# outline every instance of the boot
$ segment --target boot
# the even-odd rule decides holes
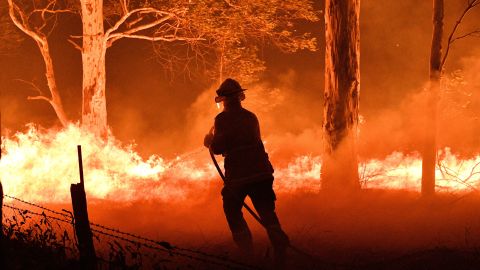
[[[286,246],[283,246],[279,247],[274,247],[273,250],[273,265],[275,270],[277,270],[286,269],[287,255],[287,248]]]
[[[234,241],[243,254],[249,257],[253,256],[253,246],[252,237],[250,231],[243,231],[245,232],[240,232],[232,233]]]

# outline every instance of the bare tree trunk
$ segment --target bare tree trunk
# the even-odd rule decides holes
[[[39,46],[44,61],[46,70],[45,73],[47,81],[48,86],[50,91],[51,97],[48,101],[50,103],[62,125],[65,127],[69,121],[65,113],[61,100],[55,79],[55,75],[53,67],[53,63],[52,59],[50,55],[49,46],[46,39],[42,44],[38,43],[38,48]],[[33,96],[29,99],[35,99]]]
[[[324,151],[322,167],[322,188],[342,190],[356,189],[360,187],[359,183],[356,140],[358,122],[359,104],[360,78],[359,66],[360,62],[360,31],[359,24],[360,0],[326,0],[325,14],[326,32],[325,82],[324,103]]]
[[[107,46],[104,34],[103,17],[103,0],[81,0],[83,32],[82,60],[83,70],[83,84],[82,91],[83,95],[82,106],[82,125],[86,128],[98,135],[105,136],[107,133],[107,118],[105,88],[106,81],[105,60]]]
[[[422,154],[422,195],[430,195],[435,193],[435,173],[437,149],[436,136],[437,138],[437,110],[442,68],[442,43],[443,29],[444,7],[444,0],[433,0],[433,33],[430,60],[430,82],[429,91],[427,94],[427,100],[426,113],[424,147]]]

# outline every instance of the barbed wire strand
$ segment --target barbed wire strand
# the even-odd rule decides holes
[[[215,255],[200,251],[170,245],[167,241],[158,241],[112,228],[91,222],[90,225],[109,231],[120,234],[139,239],[144,241],[153,243],[161,247],[154,247],[148,244],[126,238],[94,229],[91,230],[105,235],[133,243],[142,245],[153,249],[160,250],[173,254],[173,253],[188,258],[206,262],[211,261],[186,254],[172,251],[175,249],[179,251],[188,252],[211,258],[229,263],[230,268],[231,264],[243,267],[238,269],[255,269],[253,266],[236,261],[223,256]],[[2,205],[8,208],[19,211],[23,213],[29,213],[33,215],[49,218],[72,225],[72,220],[70,216],[37,204],[31,203],[9,195],[4,195],[4,196],[41,209],[66,217],[70,218],[70,220],[60,218],[48,215],[43,212],[39,213],[30,210],[17,207],[6,204]]]
[[[229,269],[260,269],[250,265],[235,261],[225,257],[211,254],[205,252],[172,246],[168,242],[158,241],[130,233],[124,232],[117,229],[111,228],[95,223],[90,223],[90,225],[115,233],[121,234],[159,245],[159,247],[154,246],[144,243],[95,229],[91,229],[93,232],[124,241],[137,245],[140,245],[155,250],[170,254],[171,255],[175,255],[198,261],[223,267]],[[3,203],[3,206],[7,208],[21,212],[22,214],[29,213],[33,215],[49,218],[54,220],[72,225],[74,224],[71,216],[42,206],[37,204],[31,203],[15,197],[4,194],[4,197],[10,198],[55,214],[70,218],[69,220],[56,217],[45,214],[45,212],[39,213],[30,210],[17,207]],[[403,258],[406,255],[393,258],[393,259],[370,263],[363,265],[346,264],[332,263],[320,260],[317,260],[318,263],[338,267],[346,267],[375,265],[385,263]],[[216,259],[217,260],[211,260],[190,255],[179,252],[180,251],[189,252]],[[221,261],[227,262],[223,264]]]
[[[170,255],[175,255],[202,262],[224,267],[228,269],[257,269],[249,265],[248,267],[241,265],[243,267],[236,267],[232,268],[232,266],[236,264],[239,266],[241,266],[236,263],[232,265],[232,263],[223,263],[218,261],[197,257],[187,254],[172,250],[167,250],[163,248],[157,247],[144,243],[130,239],[120,236],[112,234],[100,230],[94,229],[90,229],[94,232],[114,238],[128,242],[137,245],[141,245],[145,247],[167,253]]]
[[[165,241],[159,241],[151,239],[130,233],[121,231],[118,229],[111,228],[98,224],[94,223],[90,223],[90,225],[109,231],[120,234],[135,238],[140,239],[147,242],[153,243],[167,250],[175,249],[180,251],[193,253],[207,257],[210,257],[219,260],[227,261],[231,263],[241,265],[252,269],[252,266],[247,264],[242,263],[231,259],[227,257],[218,255],[210,254],[202,251],[185,248],[180,247],[176,246],[173,246],[169,243]]]
[[[57,217],[46,215],[44,212],[40,213],[34,212],[30,210],[26,209],[24,209],[13,206],[7,204],[3,204],[3,206],[14,210],[20,211],[23,213],[29,213],[33,215],[45,217],[49,218],[62,222],[66,223],[71,224],[71,220],[62,219]]]
[[[45,207],[40,205],[23,200],[16,197],[4,194],[3,196],[7,198],[9,198],[23,203],[28,205],[36,207],[49,212],[66,217],[70,217],[68,214],[62,213]]]

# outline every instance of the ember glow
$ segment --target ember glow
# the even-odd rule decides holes
[[[106,199],[116,201],[130,201],[150,199],[165,200],[185,200],[194,190],[197,194],[207,190],[212,183],[219,180],[214,167],[209,159],[207,149],[201,148],[169,160],[154,155],[144,160],[136,151],[134,145],[123,145],[112,137],[102,140],[82,130],[75,124],[61,130],[42,130],[30,124],[28,131],[3,139],[4,154],[0,166],[0,175],[6,194],[17,196],[31,201],[44,202],[69,202],[69,185],[78,181],[78,162],[76,152],[76,144],[83,145],[83,153],[87,194],[92,199]],[[406,155],[397,151],[382,160],[366,160],[358,166],[363,188],[384,189],[404,189],[414,191],[420,191],[421,173],[421,160],[419,155]],[[463,192],[479,188],[480,182],[480,155],[470,159],[461,159],[451,153],[448,148],[440,152],[442,160],[437,169],[437,191],[454,192]],[[286,166],[276,168],[276,190],[280,193],[293,193],[298,191],[317,192],[320,188],[320,176],[321,160],[319,156],[301,155],[291,159]],[[272,159],[275,165],[275,155]]]

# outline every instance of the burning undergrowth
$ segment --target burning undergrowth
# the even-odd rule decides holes
[[[183,201],[189,198],[202,196],[214,185],[220,185],[219,179],[206,149],[200,148],[168,160],[155,155],[143,159],[135,150],[135,145],[123,145],[111,135],[106,140],[97,138],[75,125],[71,125],[64,129],[43,129],[30,125],[27,130],[3,139],[4,152],[0,166],[0,176],[6,194],[14,195],[28,200],[55,203],[69,202],[69,185],[78,181],[78,162],[76,152],[76,144],[82,145],[87,193],[90,199],[97,199],[117,201],[132,201],[153,199],[163,201]],[[367,188],[420,190],[421,177],[421,160],[418,154],[404,154],[400,152],[395,152],[382,159],[371,159],[362,161],[359,166],[362,187]],[[320,188],[320,178],[321,160],[320,156],[310,154],[291,156],[286,163],[267,142],[267,146],[276,169],[276,189],[278,193],[318,192]],[[480,182],[480,155],[463,160],[446,149],[440,152],[440,159],[437,170],[437,191],[459,192],[478,189]]]
[[[42,130],[31,125],[25,133],[18,133],[11,139],[4,139],[4,145],[5,153],[2,159],[1,179],[7,193],[27,197],[31,200],[60,202],[69,200],[68,190],[71,183],[78,182],[78,162],[75,152],[75,144],[83,145],[83,151],[87,192],[90,197],[117,200],[133,200],[137,198],[147,199],[153,197],[160,197],[166,199],[182,198],[189,186],[196,186],[200,189],[202,180],[214,178],[214,171],[208,166],[203,167],[195,165],[193,160],[184,160],[180,158],[168,161],[153,155],[144,161],[133,149],[133,145],[123,146],[111,136],[105,141],[81,130],[78,126],[72,125],[62,130]]]

